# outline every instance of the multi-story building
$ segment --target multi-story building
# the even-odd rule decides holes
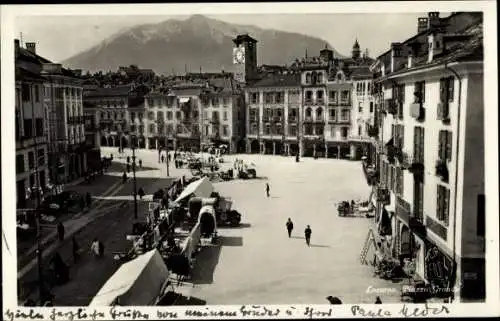
[[[45,190],[49,182],[48,176],[47,155],[47,140],[45,134],[45,129],[43,99],[43,86],[46,79],[39,74],[38,70],[34,69],[29,66],[22,66],[18,62],[24,58],[23,53],[24,49],[20,47],[19,43],[16,39],[15,43],[16,67],[15,83],[16,87],[15,104],[15,130],[16,152],[16,200],[17,208],[25,208],[30,207],[32,197],[31,191]]]
[[[288,67],[272,66],[260,67],[260,79],[247,81],[245,92],[247,107],[247,152],[273,154],[344,158],[349,157],[359,159],[372,143],[372,139],[368,135],[368,125],[373,121],[374,109],[372,103],[370,111],[369,85],[372,81],[372,74],[369,69],[371,59],[365,56],[361,57],[358,43],[356,40],[351,58],[334,58],[333,51],[326,48],[320,51],[320,56],[297,59]],[[357,113],[353,113],[353,85],[364,84],[365,92],[359,94],[355,101],[360,103]],[[356,135],[351,135],[353,123],[357,126],[362,124],[362,131]],[[241,60],[235,60],[236,65],[251,64],[240,55]],[[255,70],[254,66],[245,68],[249,70]],[[257,47],[253,46],[252,50],[256,51]]]
[[[86,158],[87,150],[85,141],[82,96],[83,90],[80,79],[77,74],[36,54],[36,43],[26,43],[26,49],[20,47],[17,39],[16,45],[19,55],[16,64],[42,76],[45,80],[41,98],[43,106],[45,126],[44,131],[47,140],[48,150],[49,175],[52,183],[59,184],[81,177],[86,171]]]
[[[376,109],[379,114],[379,157],[377,166],[380,171],[380,181],[377,190],[378,205],[376,218],[386,240],[385,244],[400,260],[407,259],[415,265],[415,277],[420,278],[440,289],[454,289],[456,298],[462,301],[473,299],[485,300],[485,246],[484,242],[485,224],[484,160],[483,45],[482,13],[454,13],[444,19],[434,12],[419,20],[419,33],[402,43],[393,43],[389,51],[380,56],[374,64],[373,69],[377,74],[376,82],[379,90]]]
[[[244,122],[244,103],[240,89],[236,86],[231,74],[222,74],[214,75],[195,75],[191,74],[170,79],[161,86],[157,87],[148,87],[143,85],[135,87],[130,85],[107,88],[94,88],[85,94],[86,108],[94,113],[98,129],[100,145],[126,148],[132,146],[149,149],[167,149],[174,150],[179,149],[195,151],[208,144],[226,144],[231,152],[235,152],[242,143],[244,136],[243,126],[238,125]]]

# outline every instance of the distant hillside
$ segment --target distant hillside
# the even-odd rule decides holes
[[[137,26],[119,33],[103,41],[99,45],[65,60],[63,64],[71,68],[87,70],[92,72],[100,70],[115,70],[120,66],[137,65],[143,68],[149,68],[158,73],[170,74],[173,70],[177,73],[183,73],[186,66],[190,72],[198,72],[201,66],[204,72],[233,71],[232,58],[232,40],[236,35],[247,33],[258,41],[258,64],[269,64],[274,65],[291,63],[295,58],[303,57],[307,48],[309,55],[319,55],[319,51],[327,45],[338,56],[342,56],[330,45],[326,41],[306,35],[273,30],[267,30],[252,26],[236,25],[205,17],[201,15],[195,15],[183,21],[177,20],[168,20],[162,23]]]

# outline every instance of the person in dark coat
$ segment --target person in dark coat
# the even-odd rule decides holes
[[[127,164],[126,167],[127,172],[130,173],[131,169],[131,165],[129,164]]]
[[[139,187],[138,194],[139,196],[142,201],[143,196],[144,198],[145,193],[142,187],[140,189]]]
[[[270,187],[268,183],[266,183],[266,193],[267,197],[270,197]]]
[[[296,156],[296,162],[299,162],[300,158],[298,153]]]
[[[291,235],[293,228],[293,223],[289,217],[287,223],[286,221],[286,226],[288,233],[289,239],[291,236]]]
[[[85,200],[83,196],[81,196],[79,202],[80,208],[82,212],[84,211],[85,207]]]
[[[139,168],[142,168],[142,160],[139,160]],[[163,157],[163,156],[162,155],[162,157]]]
[[[128,165],[130,162],[130,156],[127,156],[127,160],[126,158],[127,162]]]
[[[310,229],[310,225],[307,225],[307,227],[304,232],[305,234],[306,243],[309,247],[310,245],[310,240],[312,232],[311,227]]]
[[[161,158],[161,163],[164,163],[165,157],[162,153]]]
[[[74,262],[75,263],[77,263],[79,259],[80,253],[80,249],[78,243],[77,244],[76,239],[73,235],[72,242],[72,251]]]
[[[90,208],[91,206],[92,200],[91,195],[88,191],[86,195],[86,199],[87,207]]]
[[[64,239],[65,231],[64,224],[63,226],[62,222],[59,222],[57,226],[58,239],[62,242]]]
[[[126,183],[127,179],[127,176],[125,172],[124,172],[122,176],[123,183]]]

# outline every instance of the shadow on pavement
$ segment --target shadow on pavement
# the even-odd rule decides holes
[[[237,226],[221,226],[217,228],[219,229],[237,229],[248,228],[252,226],[250,223],[241,223]]]
[[[110,168],[109,166],[108,171],[113,172],[123,172],[127,170],[127,168],[126,163],[112,162]],[[156,170],[160,168],[146,167],[147,166],[140,167],[137,164],[136,171],[136,172],[152,170]]]
[[[240,236],[233,236],[235,237],[229,236],[221,236],[223,237],[219,237],[219,244],[222,246],[243,246],[243,238]]]
[[[324,245],[311,244],[310,247],[323,248],[330,248],[330,246]]]
[[[157,177],[136,177],[136,187],[137,191],[142,187],[146,195],[150,194],[154,194],[158,189],[163,188],[168,188],[175,179],[170,177],[163,177],[165,178]],[[131,175],[128,175],[129,178],[122,188],[113,196],[132,196],[134,190],[133,185],[133,179]]]
[[[219,261],[220,254],[222,245],[218,244],[219,245],[213,245],[206,247],[197,255],[196,260],[196,264],[192,272],[191,279],[192,284],[209,284],[213,283],[213,276],[217,265]]]

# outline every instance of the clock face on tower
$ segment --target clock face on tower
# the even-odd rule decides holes
[[[245,62],[245,51],[244,47],[235,47],[237,48],[233,48],[233,64],[244,64]]]

